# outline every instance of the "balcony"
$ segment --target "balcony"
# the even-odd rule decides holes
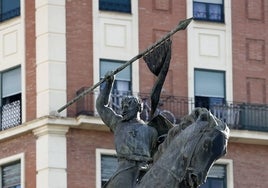
[[[217,117],[227,123],[230,128],[233,129],[260,131],[268,132],[268,105],[254,104],[243,103],[235,102],[227,102],[223,105],[210,105],[209,110]],[[195,108],[195,103],[194,99],[185,97],[172,96],[168,95],[162,95],[160,99],[159,105],[155,113],[160,113],[170,120],[173,124],[178,124],[182,118]],[[21,101],[20,99],[6,104],[1,107],[1,118],[0,131],[15,127],[21,124]],[[97,116],[95,109],[95,101],[98,94],[99,93],[95,92],[87,95],[78,101],[76,105],[76,115],[82,115]],[[148,122],[151,108],[150,107],[150,98],[148,93],[141,93],[137,94],[143,102],[143,110],[141,114],[141,119]],[[120,103],[123,96],[121,95],[112,95],[111,100],[112,108],[118,113],[120,113]],[[77,95],[82,92],[88,88],[81,88],[77,93]]]
[[[252,104],[237,102],[227,102],[223,105],[210,105],[210,110],[214,115],[228,124],[231,129],[249,130],[256,131],[263,131],[268,132],[268,105],[264,105]],[[172,96],[168,95],[168,96],[162,95],[160,101],[159,106],[156,113],[160,113],[167,117],[169,120],[175,124],[179,123],[182,117],[186,115],[195,108],[195,104],[194,99],[185,97]],[[77,103],[77,115],[89,115],[93,116],[97,114],[96,113],[94,107],[94,102],[97,96],[96,92],[87,95],[79,101]],[[149,94],[140,93],[136,95],[138,95],[143,102],[143,110],[141,114],[141,119],[146,121],[149,119],[150,109],[150,99]],[[112,95],[111,98],[112,107],[116,112],[120,113],[120,99],[124,96],[116,95]],[[78,94],[87,88],[82,88],[76,93]]]

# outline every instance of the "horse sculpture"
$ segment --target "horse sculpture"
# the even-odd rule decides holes
[[[184,118],[180,124],[170,129],[166,138],[162,144],[158,147],[158,151],[154,155],[154,159],[153,164],[148,172],[146,172],[139,182],[132,187],[139,188],[146,188],[150,187],[165,188],[195,188],[197,187],[206,181],[208,171],[215,161],[226,154],[229,130],[225,123],[213,116],[207,109],[201,108],[197,108],[189,115],[184,117]]]

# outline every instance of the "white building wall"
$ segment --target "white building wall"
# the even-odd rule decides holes
[[[231,0],[224,0],[224,5],[225,23],[216,23],[201,21],[194,21],[189,25],[187,29],[188,59],[188,93],[189,97],[194,97],[194,69],[196,68],[225,71],[225,75],[226,81],[225,85],[226,95],[226,101],[233,101],[233,93],[232,70],[232,51],[231,22]],[[187,17],[193,17],[193,0],[187,0]]]
[[[36,143],[36,188],[67,188],[67,153],[66,134],[69,128],[68,126],[46,125],[45,126],[38,128],[33,131],[37,138]]]
[[[15,19],[4,22],[0,24],[0,43],[2,44],[0,47],[1,52],[0,55],[0,70],[4,70],[21,64],[20,52],[21,48],[21,42],[23,42],[21,39],[22,35],[19,35],[22,33],[21,28],[21,19],[19,18],[15,18]]]
[[[104,59],[116,60],[127,61],[138,54],[139,50],[138,49],[138,0],[132,0],[131,3],[132,10],[131,14],[126,14],[118,13],[103,11],[99,11],[98,1],[93,1],[93,49],[94,57],[93,61],[94,65],[94,83],[98,82],[100,77],[99,72],[99,60],[103,58]],[[138,62],[132,64],[132,89],[135,94],[139,91],[139,74]]]
[[[67,99],[66,95],[66,27],[65,0],[35,0],[36,12],[36,72],[37,101],[37,117],[48,115],[57,110],[62,106],[66,104]],[[66,110],[61,113],[62,116],[66,115]]]
[[[25,4],[24,0],[21,0],[20,9],[20,16],[1,22],[0,27],[0,72],[4,71],[17,66],[21,66],[21,80],[22,92],[21,90],[22,96],[22,123],[23,121],[24,123],[26,114],[25,113],[25,79],[25,23],[25,13],[24,8]]]

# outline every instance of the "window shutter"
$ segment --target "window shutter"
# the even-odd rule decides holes
[[[6,188],[18,186],[21,184],[21,166],[20,162],[15,163],[10,165],[7,165],[2,167],[2,184],[3,188]]]
[[[2,75],[2,96],[3,98],[17,94],[21,92],[21,68],[17,68],[10,71],[4,72]]]
[[[103,78],[108,71],[113,71],[117,68],[123,64],[120,62],[116,62],[104,60],[101,60],[100,67],[101,65],[100,70],[100,77]],[[127,66],[127,67],[118,73],[116,75],[116,80],[132,81],[131,80],[131,69],[130,67],[132,66]]]
[[[113,175],[116,170],[118,165],[117,158],[115,156],[107,155],[101,155],[101,178],[102,182],[107,182],[112,175]]]
[[[209,172],[208,177],[213,178],[225,178],[226,174],[226,167],[223,165],[213,165]]]
[[[199,70],[195,70],[195,96],[199,96],[212,97],[224,98],[225,96],[225,77],[224,72],[218,72]]]

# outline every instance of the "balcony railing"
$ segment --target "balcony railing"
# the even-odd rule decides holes
[[[261,105],[244,103],[232,102],[226,102],[226,104],[220,105],[210,105],[210,110],[214,115],[228,124],[231,129],[251,130],[258,131],[268,131],[268,105]],[[185,97],[171,96],[169,95],[165,96],[161,96],[159,106],[156,113],[161,113],[167,117],[171,121],[175,124],[179,123],[182,117],[186,115],[195,108],[195,104],[194,99]],[[77,103],[77,115],[84,114],[93,116],[97,114],[95,110],[95,101],[98,93],[91,93],[86,96]],[[150,99],[149,94],[141,93],[137,94],[143,102],[143,110],[141,114],[141,118],[146,121],[149,119],[150,109]],[[117,95],[113,95],[112,98],[117,98],[116,102],[112,106],[116,112],[120,113],[120,105],[118,102],[124,96]],[[78,93],[83,91],[86,88],[82,88]],[[112,99],[110,103],[113,103]]]
[[[268,105],[263,105],[243,103],[233,102],[226,102],[226,104],[220,105],[210,105],[210,111],[217,117],[227,123],[230,128],[235,129],[249,130],[260,131],[264,131],[268,132]],[[160,99],[159,105],[155,113],[160,113],[167,117],[173,124],[178,124],[182,118],[195,108],[195,103],[193,99],[185,97],[172,96],[168,95],[163,95]],[[17,100],[10,103],[6,104],[1,107],[1,123],[0,130],[3,130],[17,126],[21,124],[21,100]],[[88,115],[93,116],[97,115],[95,108],[95,101],[98,93],[95,92],[87,95],[77,102],[77,109],[76,111],[77,115]],[[150,107],[150,99],[149,94],[143,93],[137,94],[143,102],[143,110],[141,114],[141,118],[145,121],[148,121],[151,108]],[[111,105],[116,112],[120,113],[120,102],[123,96],[118,94],[116,95],[112,95],[111,100]],[[78,94],[84,91],[87,88],[82,88],[76,93]]]
[[[10,103],[6,104],[1,107],[1,130],[5,130],[9,128],[11,128],[17,126],[21,124],[21,102],[22,101],[18,100]]]

